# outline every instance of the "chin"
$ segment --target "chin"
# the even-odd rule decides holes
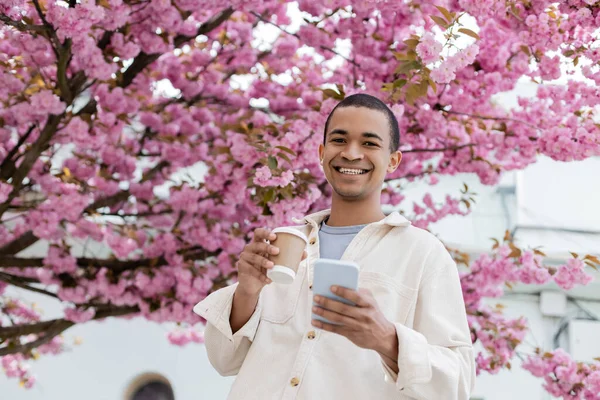
[[[340,197],[344,199],[351,200],[359,200],[363,198],[364,196],[364,192],[359,190],[345,190],[338,188],[334,188],[335,193]]]

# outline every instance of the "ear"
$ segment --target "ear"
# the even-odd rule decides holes
[[[400,151],[396,151],[392,153],[391,152],[387,169],[388,174],[393,172],[397,169],[401,162],[402,158],[402,154]]]
[[[324,153],[324,146],[321,142],[321,144],[319,144],[318,153],[320,162],[322,165]]]

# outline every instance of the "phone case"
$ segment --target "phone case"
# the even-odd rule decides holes
[[[331,259],[319,259],[315,261],[314,269],[313,288],[313,295],[319,295],[343,302],[346,304],[353,305],[355,304],[334,294],[330,290],[331,286],[335,285],[348,288],[353,290],[357,290],[358,284],[359,267],[356,263],[349,261],[343,261]],[[312,318],[328,323],[338,325],[338,324],[330,321],[318,315],[312,313]],[[313,305],[317,304],[313,300]]]

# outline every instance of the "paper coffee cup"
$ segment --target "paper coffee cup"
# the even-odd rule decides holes
[[[272,231],[277,237],[271,244],[279,248],[279,254],[269,256],[270,260],[274,263],[274,267],[267,271],[267,275],[273,282],[277,283],[288,284],[292,283],[295,278],[298,267],[302,260],[302,256],[308,242],[306,235],[298,230],[292,228],[283,227],[277,228]]]

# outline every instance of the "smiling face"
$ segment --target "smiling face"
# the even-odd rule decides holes
[[[330,119],[325,138],[325,144],[320,144],[319,153],[326,178],[333,189],[335,195],[346,201],[359,201],[375,196],[379,197],[386,174],[395,171],[401,161],[401,153],[397,151],[391,152],[390,147],[391,138],[389,120],[384,112],[363,107],[342,107],[336,109]]]

